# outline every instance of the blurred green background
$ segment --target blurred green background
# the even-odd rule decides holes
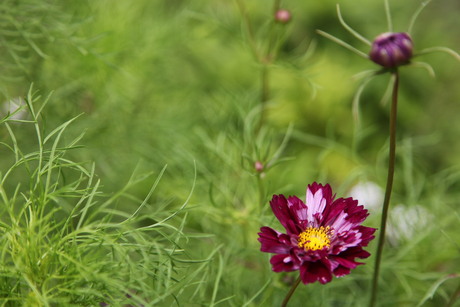
[[[258,252],[257,232],[260,226],[269,224],[281,230],[267,208],[272,194],[303,195],[307,184],[314,181],[329,182],[341,197],[360,181],[374,181],[383,188],[386,178],[386,160],[389,103],[381,103],[390,77],[378,76],[367,85],[360,98],[361,124],[356,133],[351,102],[361,82],[352,77],[362,71],[379,67],[315,33],[318,28],[340,38],[366,53],[369,49],[342,28],[336,14],[336,1],[282,1],[282,7],[291,10],[292,19],[287,25],[275,24],[281,39],[278,57],[269,67],[270,94],[264,136],[253,135],[260,92],[260,65],[252,56],[244,24],[235,1],[203,0],[69,1],[5,0],[0,6],[0,48],[2,116],[6,115],[8,100],[26,96],[31,85],[43,97],[52,94],[43,114],[43,125],[48,132],[64,121],[82,114],[68,130],[69,139],[85,131],[82,147],[71,154],[79,161],[94,161],[105,192],[114,193],[126,183],[134,171],[159,173],[166,164],[167,170],[152,198],[152,203],[166,201],[171,208],[179,208],[193,188],[186,233],[210,233],[210,239],[184,245],[192,257],[204,257],[217,246],[221,246],[199,293],[192,296],[190,304],[207,305],[215,290],[216,302],[223,299],[222,305],[241,306],[252,297],[254,306],[278,305],[288,288],[279,275],[270,272],[268,256]],[[432,77],[422,68],[402,67],[398,125],[397,169],[393,202],[409,206],[419,204],[431,211],[435,219],[429,228],[420,230],[420,238],[406,248],[388,249],[382,286],[387,306],[414,306],[439,277],[458,272],[458,233],[459,160],[460,63],[444,52],[415,58],[433,65],[437,77]],[[416,51],[435,46],[446,46],[460,51],[459,21],[460,1],[444,0],[431,2],[416,21],[412,35]],[[296,294],[292,301],[323,297],[324,301],[310,306],[355,306],[364,299],[358,294],[367,284],[372,264],[358,269],[353,283],[341,280],[328,286],[312,285]],[[383,1],[339,1],[345,21],[369,40],[388,30]],[[264,0],[245,1],[257,48],[263,48],[272,22],[272,4]],[[390,1],[395,31],[406,31],[411,18],[422,1]],[[292,129],[281,157],[291,158],[268,170],[262,179],[252,166],[256,160],[267,162],[281,143],[291,124]],[[35,148],[35,137],[27,129],[16,136],[24,148]],[[456,285],[449,281],[436,297],[434,304],[445,302]],[[141,197],[147,193],[152,182],[144,182],[134,191]],[[368,226],[378,227],[378,216],[370,216]],[[263,294],[256,295],[270,277],[272,281]],[[341,302],[342,294],[354,297],[350,304]]]

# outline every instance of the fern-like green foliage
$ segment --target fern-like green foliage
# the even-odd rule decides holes
[[[129,194],[129,189],[141,181],[149,180],[150,175],[133,176],[123,189],[112,195],[105,195],[101,189],[101,183],[95,174],[94,164],[88,168],[83,164],[67,158],[68,152],[77,148],[82,135],[66,141],[65,130],[76,118],[70,120],[45,134],[40,119],[40,114],[46,104],[37,107],[38,97],[34,97],[31,90],[26,101],[30,119],[14,120],[11,116],[1,119],[2,138],[1,147],[2,157],[12,162],[0,172],[0,274],[0,305],[5,306],[95,306],[104,302],[113,306],[121,304],[152,305],[172,297],[191,280],[180,272],[188,266],[181,247],[185,217],[180,211],[185,208],[185,203],[179,211],[172,212],[151,210],[151,197],[165,169],[157,177],[144,199],[137,199]],[[24,152],[21,148],[21,140],[16,138],[15,131],[25,129],[36,132],[36,151]],[[139,207],[133,212],[123,211],[123,204],[136,201]],[[197,274],[201,267],[196,267]]]

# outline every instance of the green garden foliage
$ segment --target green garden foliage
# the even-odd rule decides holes
[[[367,54],[371,49],[344,28],[337,15],[336,1],[199,0],[73,1],[31,0],[3,0],[0,9],[0,306],[279,306],[298,275],[294,272],[273,273],[267,253],[261,253],[257,234],[262,225],[283,231],[268,205],[273,194],[297,195],[305,201],[305,188],[310,182],[329,183],[340,197],[349,197],[356,186],[370,182],[377,187],[372,196],[383,195],[387,175],[389,103],[389,74],[378,75],[363,86],[363,71],[378,70],[379,66],[318,34],[317,30],[331,34]],[[455,306],[460,284],[459,254],[460,144],[457,140],[460,126],[459,60],[444,52],[419,55],[412,61],[430,63],[436,77],[425,64],[401,66],[395,179],[380,273],[378,306]],[[366,248],[372,255],[350,274],[325,285],[317,283],[299,286],[288,305],[292,306],[368,306],[376,246],[376,239]],[[458,5],[456,0],[426,2],[411,31],[415,51],[442,45],[460,51]],[[388,30],[384,1],[339,1],[342,19],[369,41]],[[389,1],[393,31],[406,32],[422,1]],[[381,203],[371,208],[371,198],[352,195],[371,212],[364,225],[380,229]],[[288,22],[275,22],[273,8],[280,5],[292,14]]]

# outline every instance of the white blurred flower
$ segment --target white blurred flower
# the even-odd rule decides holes
[[[4,102],[1,106],[1,118],[5,117],[10,114],[14,114],[10,117],[10,119],[17,120],[21,120],[26,118],[28,112],[27,112],[26,108],[23,108],[26,104],[23,98],[19,97],[17,97]],[[23,107],[21,110],[17,110],[21,108],[22,107]]]
[[[427,209],[419,205],[410,206],[398,205],[391,208],[390,206],[389,218],[387,222],[387,226],[386,235],[388,240],[391,245],[396,246],[400,243],[414,238],[419,233],[428,226],[434,217]]]
[[[362,205],[372,213],[378,212],[382,206],[384,194],[383,190],[380,186],[373,182],[369,181],[365,182],[361,182],[355,185],[349,192],[349,196],[357,200],[361,206]]]

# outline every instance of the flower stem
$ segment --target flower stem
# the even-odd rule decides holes
[[[297,287],[300,283],[301,279],[300,274],[298,278],[296,281],[292,286],[290,290],[283,301],[281,307],[286,307],[291,297],[295,291]]]
[[[273,12],[274,14],[280,9],[281,5],[281,0],[275,0],[274,3],[273,8]]]
[[[260,105],[261,111],[259,122],[259,124],[257,129],[258,133],[264,124],[266,112],[266,104],[270,97],[269,71],[269,67],[276,57],[277,52],[277,48],[276,44],[277,38],[275,30],[276,25],[273,19],[276,13],[281,7],[281,0],[274,0],[273,5],[273,11],[272,20],[268,32],[267,41],[267,45],[265,53],[259,56],[259,62],[261,65],[261,78]]]
[[[243,2],[240,0],[236,0],[243,21],[246,28],[248,42],[252,52],[256,60],[260,62],[261,58],[261,56],[258,51],[256,44],[255,38],[254,31],[252,27],[245,7]]]
[[[453,305],[457,300],[460,296],[460,284],[459,284],[455,291],[453,293],[449,300],[449,301],[446,306],[446,307],[450,307],[453,306]]]
[[[257,129],[258,133],[261,129],[264,123],[265,119],[265,115],[266,103],[269,99],[270,92],[269,77],[269,69],[267,64],[263,62],[261,70],[261,79],[260,104],[260,109],[261,107],[260,114],[259,123]]]
[[[389,155],[388,170],[386,188],[382,212],[378,244],[375,261],[371,295],[369,306],[371,307],[375,306],[378,289],[378,280],[385,237],[386,224],[389,206],[393,183],[395,164],[396,142],[396,130],[397,108],[398,97],[399,79],[399,74],[396,67],[392,74],[394,79],[390,115],[390,138]]]
[[[259,201],[260,209],[261,207],[262,209],[265,204],[265,196],[263,180],[261,176],[263,174],[258,174],[257,177],[257,181],[259,193]]]

